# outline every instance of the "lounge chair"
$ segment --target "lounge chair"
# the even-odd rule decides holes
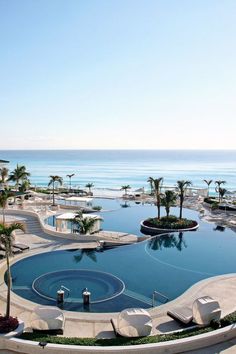
[[[172,309],[168,311],[167,310],[167,314],[172,318],[177,320],[181,322],[181,323],[188,324],[193,320],[193,316],[192,309],[189,307],[177,307]]]
[[[1,250],[0,251],[0,257],[3,258],[5,257],[5,252]]]
[[[221,311],[219,303],[215,300],[208,296],[204,296],[206,297],[201,297],[195,300],[193,304],[192,309],[189,307],[177,307],[170,310],[167,313],[169,316],[185,324],[189,324],[191,321],[196,324],[204,326],[209,324],[213,320],[219,320],[221,316]]]
[[[11,249],[11,252],[14,254],[22,253],[22,250],[13,246]],[[5,252],[5,247],[2,245],[0,245],[0,250]]]
[[[14,248],[17,248],[21,250],[22,251],[29,250],[29,246],[21,243],[15,243],[13,244]]]
[[[117,319],[111,319],[111,323],[116,336],[131,337],[141,337],[150,335],[152,330],[152,320],[150,314],[146,310],[139,308],[132,308],[121,311]]]
[[[63,334],[65,320],[64,315],[62,311],[56,307],[42,306],[37,306],[33,311],[30,318],[32,330],[35,331],[40,331],[54,333],[58,333]]]

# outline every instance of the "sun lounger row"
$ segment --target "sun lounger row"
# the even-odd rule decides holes
[[[22,253],[24,251],[29,250],[29,246],[26,245],[21,243],[13,243],[12,249],[11,250],[14,255],[17,254]],[[5,249],[4,245],[1,244],[0,247],[0,257],[5,257]]]
[[[193,302],[192,308],[187,306],[171,308],[167,313],[167,314],[177,321],[182,323],[185,325],[190,325],[192,328],[192,323],[198,326],[205,326],[209,325],[212,320],[220,321],[221,313],[221,309],[219,303],[215,300],[208,296],[204,296],[197,299]],[[111,322],[114,332],[116,336],[133,337],[149,336],[152,332],[152,320],[150,314],[146,310],[142,309],[126,309],[119,314],[117,318],[112,318]]]

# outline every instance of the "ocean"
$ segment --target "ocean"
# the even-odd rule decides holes
[[[148,177],[164,177],[164,185],[175,185],[176,181],[181,179],[190,180],[195,187],[207,187],[202,179],[225,180],[227,183],[224,187],[229,190],[236,190],[236,150],[220,150],[216,151],[208,150],[120,150],[0,150],[0,159],[9,160],[9,169],[13,170],[17,164],[26,166],[31,175],[30,179],[32,185],[41,186],[45,186],[48,184],[50,175],[58,175],[62,177],[66,186],[69,182],[67,174],[75,174],[71,181],[73,187],[78,187],[83,188],[88,182],[92,182],[96,188],[102,188],[119,189],[123,185],[129,184],[134,189],[142,187],[149,188],[147,181]]]

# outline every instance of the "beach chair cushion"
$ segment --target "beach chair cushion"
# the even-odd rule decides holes
[[[188,307],[175,307],[167,312],[168,315],[173,318],[176,319],[181,322],[187,324],[191,322],[193,318],[192,309]]]

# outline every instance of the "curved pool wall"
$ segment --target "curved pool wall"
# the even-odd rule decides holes
[[[37,303],[51,305],[56,303],[42,298],[32,290],[32,283],[38,277],[49,272],[55,272],[68,269],[85,269],[111,273],[125,283],[125,291],[115,298],[96,304],[91,304],[89,309],[85,309],[82,304],[75,304],[66,301],[64,305],[65,310],[78,311],[103,312],[116,312],[128,307],[150,307],[153,291],[156,290],[165,295],[171,300],[180,295],[192,285],[200,280],[217,275],[236,272],[235,254],[236,244],[236,237],[234,232],[229,229],[218,228],[213,224],[200,221],[196,212],[184,210],[184,215],[199,221],[199,229],[194,232],[174,233],[164,236],[154,237],[144,242],[112,249],[101,252],[94,250],[74,250],[56,251],[40,254],[23,259],[12,266],[13,286],[12,290],[19,295]],[[127,215],[125,228],[129,233],[129,227],[135,227],[131,223],[132,218]],[[164,301],[157,297],[157,301]],[[146,206],[142,208],[146,212]]]

